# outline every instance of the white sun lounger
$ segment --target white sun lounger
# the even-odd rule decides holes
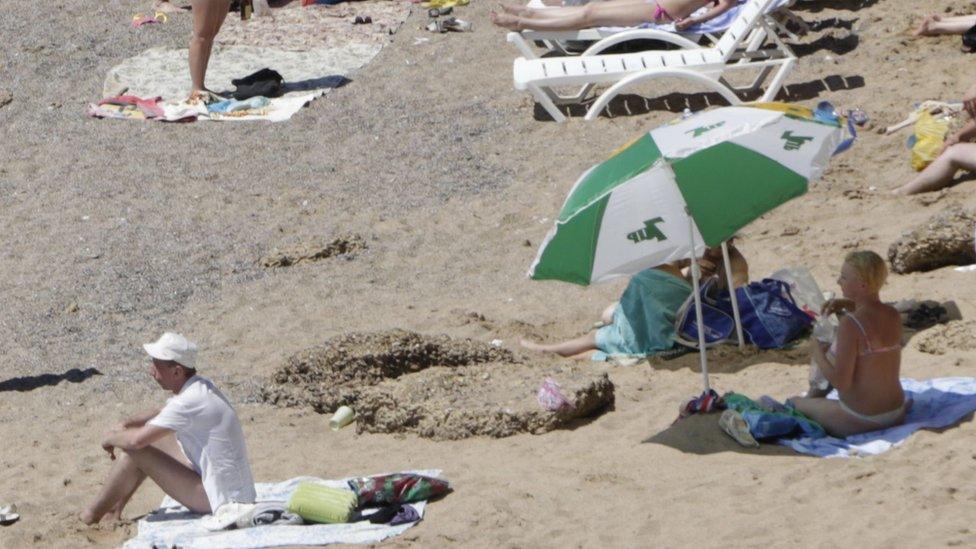
[[[729,11],[708,22],[692,27],[693,32],[683,31],[675,31],[673,23],[659,25],[655,24],[643,25],[639,27],[602,27],[568,31],[542,31],[528,30],[508,33],[507,40],[526,58],[542,57],[532,47],[533,42],[545,48],[543,54],[554,53],[561,55],[579,55],[580,50],[572,51],[568,45],[572,43],[590,43],[584,53],[598,53],[605,50],[612,45],[631,40],[658,40],[674,44],[673,38],[683,38],[698,45],[703,36],[713,44],[718,42],[722,33],[733,24],[747,2],[743,0],[740,4],[734,7]],[[791,21],[801,29],[801,33],[807,32],[810,27],[789,10],[797,0],[776,0],[767,7],[766,14],[767,22],[781,35],[794,41],[800,38],[787,29],[786,22]],[[539,0],[530,0],[526,6],[541,9],[548,7]],[[623,34],[624,40],[616,39],[611,42],[602,41]],[[703,13],[709,8],[705,7],[698,11]],[[754,32],[761,32],[760,27]]]
[[[796,57],[769,26],[763,15],[767,7],[778,0],[750,0],[743,8],[736,20],[714,47],[704,48],[678,36],[670,41],[683,49],[663,51],[658,50],[621,54],[587,54],[573,57],[517,58],[513,64],[514,88],[529,92],[558,123],[567,119],[556,104],[580,103],[598,84],[613,84],[597,97],[585,116],[586,121],[595,119],[615,96],[628,87],[659,78],[676,78],[691,81],[707,91],[717,92],[732,104],[742,103],[736,93],[758,90],[774,70],[776,71],[761,100],[770,101],[775,97],[796,62]],[[734,86],[724,77],[730,72],[745,70],[759,72],[750,85]],[[555,88],[581,86],[577,92],[567,95],[556,93]],[[754,34],[757,27],[762,31]]]

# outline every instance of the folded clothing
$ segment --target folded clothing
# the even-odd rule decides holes
[[[267,97],[261,96],[256,96],[245,100],[230,99],[214,103],[210,103],[206,107],[209,113],[230,113],[255,110],[270,106],[270,101]]]
[[[772,410],[740,394],[730,392],[723,396],[726,407],[739,413],[748,425],[751,435],[757,440],[769,440],[804,437],[814,439],[826,436],[826,432],[820,424],[812,420],[803,414],[787,407],[782,407],[776,410]]]
[[[236,100],[243,100],[258,96],[269,97],[279,97],[283,92],[283,77],[278,72],[268,68],[263,68],[256,72],[242,78],[230,81],[236,88],[232,95]]]

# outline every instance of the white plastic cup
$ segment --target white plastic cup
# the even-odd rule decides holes
[[[337,431],[349,424],[355,419],[355,414],[352,408],[346,406],[342,406],[336,410],[329,423],[332,431]]]

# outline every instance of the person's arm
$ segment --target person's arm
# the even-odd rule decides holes
[[[706,22],[726,12],[737,4],[737,0],[716,0],[715,5],[699,17],[687,17],[675,22],[675,30],[684,30],[692,26]]]
[[[136,428],[129,428],[108,433],[102,441],[102,447],[109,453],[111,458],[115,460],[114,449],[129,450],[139,450],[144,448],[170,434],[174,433],[173,430],[153,425],[143,425],[142,427]]]
[[[821,308],[821,316],[828,316],[837,313],[846,313],[854,310],[855,304],[852,300],[845,298],[835,298],[825,301]]]
[[[813,358],[825,378],[839,391],[844,391],[850,388],[853,382],[853,375],[857,357],[857,334],[851,320],[845,318],[841,323],[837,332],[837,341],[836,355],[833,363],[828,359],[825,353],[826,346],[813,339],[812,350]]]
[[[749,282],[748,265],[743,255],[735,247],[730,245],[728,248],[733,287],[738,288],[747,285]],[[728,285],[728,279],[724,264],[724,259],[718,265],[708,262],[709,269],[707,270],[707,274],[717,276],[717,280],[716,287],[720,289],[727,289]],[[703,266],[703,275],[707,269]]]
[[[124,419],[121,424],[122,428],[127,429],[143,427],[147,422],[158,415],[161,411],[162,407],[161,407],[139,413]]]
[[[976,119],[976,83],[975,83],[969,87],[965,93],[963,100],[963,104],[964,108],[970,116],[971,118]]]
[[[969,120],[959,131],[946,137],[942,149],[943,152],[954,144],[962,142],[967,142],[976,137],[976,120]]]

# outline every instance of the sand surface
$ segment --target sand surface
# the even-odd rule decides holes
[[[698,545],[916,547],[976,545],[976,430],[971,420],[941,433],[923,432],[884,456],[853,460],[810,459],[776,446],[744,451],[717,430],[715,415],[672,424],[680,401],[701,389],[696,356],[629,367],[588,364],[615,384],[615,409],[593,420],[539,435],[436,441],[409,434],[356,434],[355,429],[329,432],[326,417],[302,408],[281,409],[260,402],[260,389],[289,356],[344,333],[397,329],[514,345],[522,334],[555,340],[583,333],[624,283],[586,288],[528,281],[525,271],[569,188],[580,173],[621,144],[703,100],[700,95],[670,94],[663,100],[626,102],[631,115],[558,125],[544,118],[527,95],[511,89],[512,49],[488,22],[489,3],[476,1],[456,14],[475,23],[473,33],[436,35],[421,30],[426,15],[417,7],[374,60],[344,85],[284,123],[169,125],[86,119],[85,106],[99,97],[107,70],[149,47],[183,47],[189,32],[188,16],[133,31],[130,16],[148,10],[148,1],[6,3],[0,17],[0,339],[0,501],[19,505],[22,521],[0,530],[0,546],[118,546],[135,531],[132,521],[83,529],[71,517],[97,490],[110,464],[97,442],[103,431],[125,414],[157,405],[165,398],[147,375],[140,344],[173,327],[200,342],[202,373],[214,379],[238,405],[257,481],[272,481],[305,474],[332,478],[414,468],[441,468],[457,489],[392,546],[613,547]],[[973,57],[958,53],[958,36],[912,42],[903,33],[919,15],[921,3],[904,0],[799,2],[798,12],[815,30],[793,46],[800,57],[783,97],[809,106],[826,99],[843,108],[861,106],[879,127],[902,120],[915,100],[957,99],[971,82]],[[788,264],[807,264],[825,289],[831,289],[842,256],[857,246],[884,252],[899,235],[951,204],[976,207],[972,180],[933,198],[892,198],[883,193],[911,176],[904,132],[888,138],[867,130],[809,192],[746,228],[740,245],[758,276]],[[713,362],[713,384],[719,389],[786,397],[805,388],[805,352],[721,353]],[[904,353],[903,375],[919,378],[976,374],[971,322],[914,337]],[[976,275],[946,269],[892,277],[883,298],[955,300],[966,320],[976,315]],[[355,254],[271,268],[261,258],[346,234],[360,234],[369,246]],[[131,520],[155,507],[162,494],[149,485],[138,492],[124,515]],[[537,385],[556,362],[534,357],[522,367],[539,371]],[[937,0],[924,5],[941,13],[961,3]]]

